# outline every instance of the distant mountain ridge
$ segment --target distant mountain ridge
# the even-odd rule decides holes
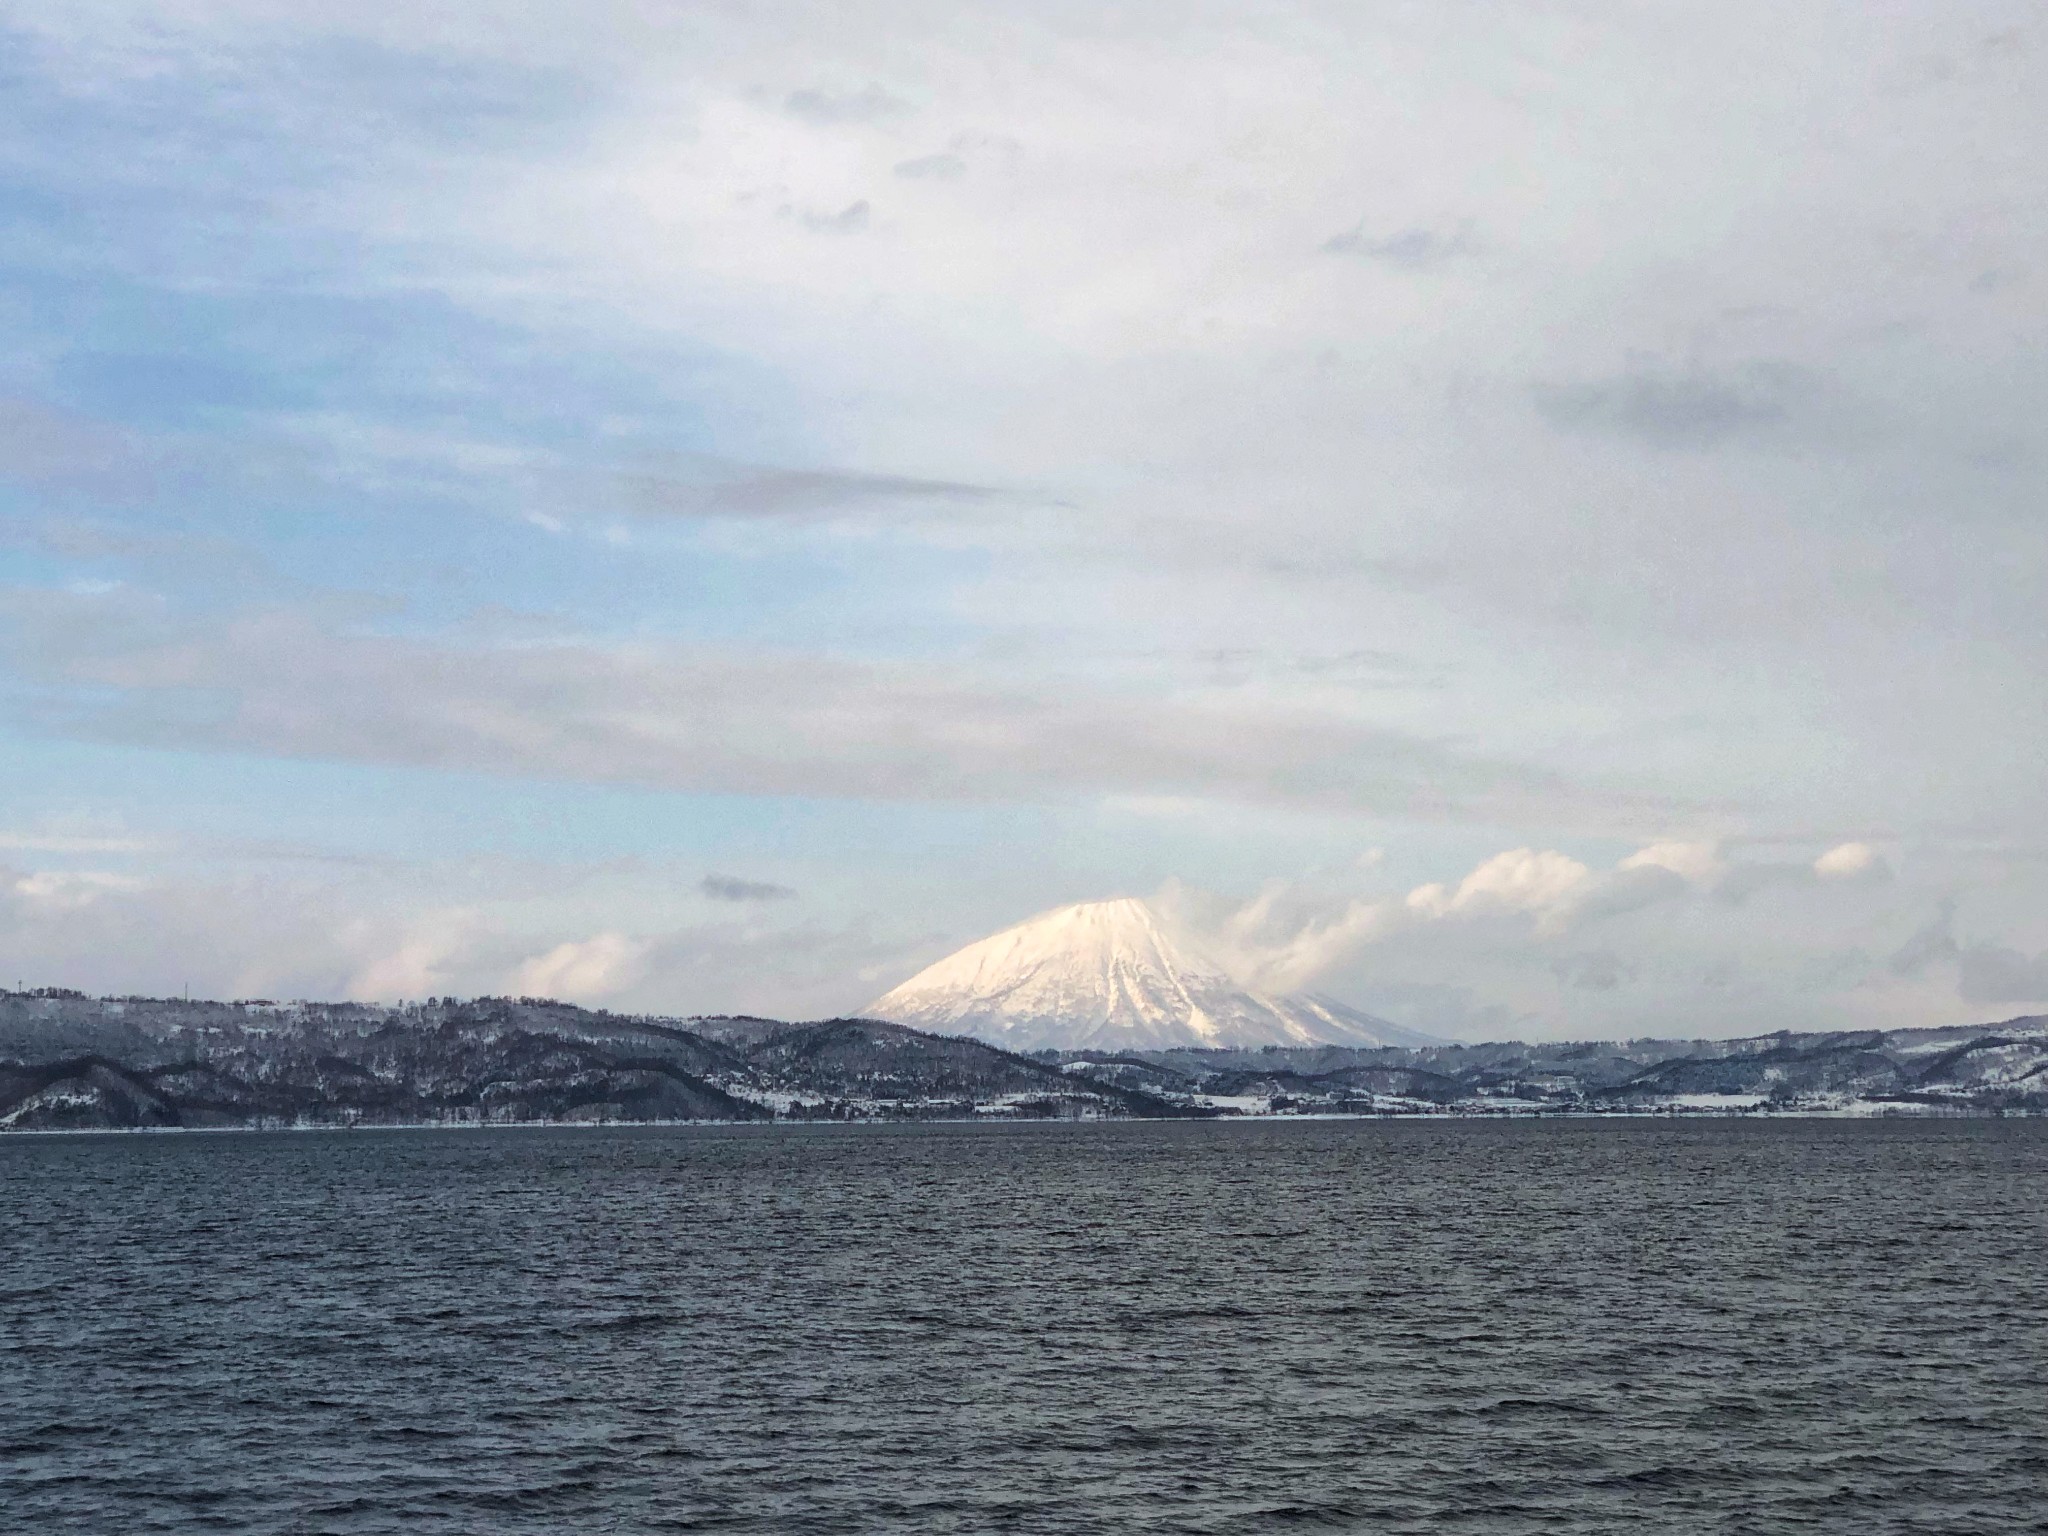
[[[1372,1051],[1340,1048],[1141,1052],[1070,1063],[1068,1069],[1169,1096],[1193,1090],[1210,1103],[1248,1100],[1314,1113],[1386,1113],[1390,1106],[1430,1105],[1455,1113],[1752,1112],[2048,1114],[2048,1016],[2026,1016],[1997,1023],[1872,1031],[1788,1032],[1738,1039],[1446,1044],[1428,1048]]]
[[[1214,963],[1188,951],[1142,900],[1123,898],[1061,907],[959,949],[868,1004],[862,1013],[925,1030],[971,1035],[1014,1050],[1116,1050],[1320,1045],[1421,1046],[1439,1042],[1319,995],[1273,995],[1235,986]]]
[[[321,1126],[618,1121],[1060,1118],[1146,1118],[1254,1114],[2048,1114],[2048,1018],[1919,1029],[1775,1035],[1739,1040],[1452,1044],[1416,1048],[1325,1045],[1015,1053],[981,1041],[860,1018],[794,1024],[756,1018],[624,1016],[538,998],[486,998],[397,1006],[109,998],[45,991],[0,993],[0,1130]]]

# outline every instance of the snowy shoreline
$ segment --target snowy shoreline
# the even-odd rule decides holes
[[[331,1123],[195,1126],[0,1127],[0,1138],[174,1136],[411,1132],[452,1132],[639,1129],[737,1129],[763,1134],[824,1129],[922,1126],[1048,1129],[1077,1126],[1189,1124],[1220,1125],[1267,1125],[1310,1122],[1435,1123],[1563,1121],[1687,1122],[1702,1120],[1764,1122],[1823,1120],[1846,1122],[2044,1120],[2048,1113],[2028,1109],[2004,1110],[1866,1102],[1837,1107],[1715,1109],[1693,1106],[1604,1110],[1541,1109],[1360,1113],[1270,1113],[1199,1116],[1128,1116],[1079,1119],[992,1115],[925,1117],[880,1114],[832,1120],[780,1119],[773,1120],[657,1119],[459,1121],[451,1120],[349,1124]]]

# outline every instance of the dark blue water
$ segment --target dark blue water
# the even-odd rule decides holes
[[[0,1139],[0,1527],[23,1532],[1242,1532],[2011,1532],[2048,1530],[2048,1122],[1807,1123],[1301,1123],[589,1130]]]

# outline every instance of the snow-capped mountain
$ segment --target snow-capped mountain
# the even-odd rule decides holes
[[[1238,988],[1217,967],[1177,945],[1144,901],[1127,898],[1063,907],[969,945],[933,965],[868,1005],[863,1015],[940,1033],[970,1035],[1015,1050],[1074,1050],[1324,1044],[1359,1046],[1435,1044],[1439,1042],[1316,995],[1269,995]]]

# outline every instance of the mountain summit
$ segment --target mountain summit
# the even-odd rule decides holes
[[[1434,1044],[1428,1038],[1316,995],[1273,996],[1237,988],[1212,964],[1179,948],[1144,901],[1126,898],[1060,908],[976,942],[939,961],[867,1006],[864,1015],[939,1033],[966,1034],[1016,1050],[1103,1050],[1322,1044],[1357,1046]]]

